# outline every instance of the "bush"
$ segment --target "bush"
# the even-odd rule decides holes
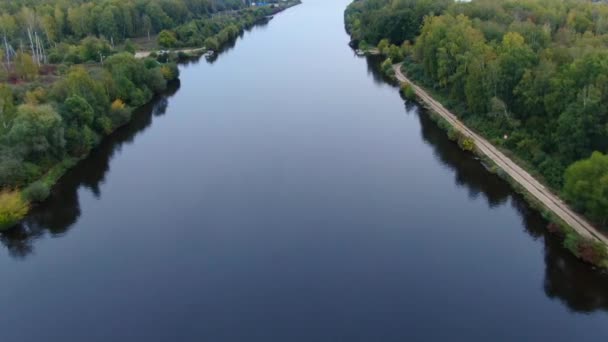
[[[40,202],[46,199],[50,194],[50,188],[42,182],[38,181],[33,183],[22,191],[23,198],[29,202]]]
[[[122,125],[129,121],[131,117],[131,113],[130,109],[126,106],[122,100],[117,99],[111,104],[111,108],[109,113],[109,117],[111,120],[114,127]]]
[[[13,187],[18,185],[25,181],[26,179],[23,174],[23,160],[16,156],[11,155],[7,153],[4,153],[0,155],[2,162],[0,162],[0,186],[5,187],[9,186]]]
[[[363,40],[359,42],[358,47],[360,50],[367,51],[370,47],[368,43],[365,41]]]
[[[381,68],[385,74],[388,74],[393,71],[392,67],[393,63],[391,58],[388,58],[384,60],[381,65]]]
[[[79,129],[77,126],[71,126],[66,129],[65,133],[66,143],[66,147],[70,155],[75,156],[81,156],[89,152],[91,148],[97,144],[98,140],[97,134],[90,129],[89,126],[86,125]]]
[[[449,140],[454,141],[459,141],[460,137],[460,132],[452,127],[449,127],[447,131],[447,135]]]
[[[160,70],[165,80],[169,81],[177,79],[179,76],[179,70],[176,64],[174,63],[168,63],[164,65],[163,65]]]
[[[390,45],[390,43],[388,39],[383,39],[378,43],[377,48],[381,54],[387,55],[388,49]]]
[[[29,205],[22,197],[18,191],[5,191],[0,192],[0,230],[4,230],[12,227],[25,217],[29,209]]]
[[[131,40],[127,39],[126,40],[124,44],[124,50],[130,53],[135,54],[136,50],[136,47]]]
[[[207,48],[205,49],[216,51],[219,49],[220,45],[220,44],[217,39],[213,37],[210,37],[205,40],[204,45]]]
[[[164,75],[161,68],[154,68],[148,70],[147,77],[147,84],[150,89],[153,93],[158,94],[166,90],[167,86],[167,82],[164,77]]]
[[[177,39],[175,33],[171,31],[165,30],[164,30],[159,33],[158,38],[158,44],[163,47],[169,47],[167,48],[174,47],[177,43]]]
[[[41,173],[40,168],[34,164],[24,161],[19,157],[4,154],[0,154],[0,188],[17,187],[28,183],[40,177]]]
[[[106,135],[112,132],[113,128],[111,119],[106,116],[100,116],[102,117],[98,117],[95,121],[96,130]]]
[[[399,62],[403,61],[404,56],[401,50],[398,46],[394,45],[391,45],[388,49],[388,57],[390,57],[393,61],[394,62]]]
[[[404,83],[401,89],[402,93],[406,99],[411,100],[415,99],[416,94],[413,88],[410,84],[406,83]]]
[[[459,140],[459,145],[463,150],[471,152],[475,150],[475,143],[473,139],[469,137],[465,137]]]

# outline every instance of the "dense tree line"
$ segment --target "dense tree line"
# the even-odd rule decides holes
[[[261,6],[263,7],[253,7],[235,12],[219,13],[208,18],[194,19],[187,22],[174,28],[161,31],[158,38],[159,45],[166,47],[183,47],[204,46],[212,50],[216,50],[222,45],[235,38],[245,29],[249,27],[280,9],[280,7]]]
[[[132,109],[149,101],[154,94],[166,90],[167,82],[178,78],[178,70],[176,64],[162,64],[153,59],[139,60],[128,53],[120,53],[108,57],[103,66],[75,66],[65,71],[61,78],[50,85],[33,82],[17,87],[0,83],[0,203],[0,229],[10,226],[25,213],[23,209],[28,203],[42,200],[48,195],[56,174],[60,174],[99,143],[100,139],[131,119]],[[13,193],[12,189],[24,189]]]
[[[537,172],[554,188],[562,189],[566,198],[597,223],[606,226],[608,214],[608,165],[599,153],[590,158],[593,151],[605,153],[608,149],[608,4],[582,0],[474,0],[470,2],[437,3],[432,9],[426,0],[359,0],[354,2],[346,13],[347,26],[355,38],[373,44],[380,43],[379,49],[390,56],[393,62],[403,59],[409,75],[430,87],[468,124],[488,137],[496,144],[510,150]],[[412,23],[410,15],[398,20],[383,20],[401,13],[415,12],[419,8],[426,8],[429,12],[415,15]]]
[[[178,78],[178,69],[174,63],[159,63],[167,60],[167,55],[141,60],[133,57],[135,47],[128,38],[157,36],[159,44],[166,47],[189,46],[203,46],[215,50],[241,33],[243,29],[268,15],[280,10],[281,6],[251,6],[250,0],[16,0],[0,4],[0,230],[11,226],[27,212],[30,203],[41,201],[49,195],[50,188],[62,173],[90,151],[102,138],[130,120],[132,110],[148,102],[153,95],[165,91],[168,82]]]
[[[381,39],[386,39],[390,41],[394,44],[399,45],[406,40],[412,40],[418,35],[421,23],[424,17],[429,15],[442,13],[454,0],[367,0],[363,1],[359,0],[352,3],[347,9],[345,13],[345,21],[347,28],[353,39],[358,42],[369,43],[373,45],[377,44]]]
[[[11,59],[15,58],[19,52],[27,52],[37,64],[49,63],[78,63],[95,60],[100,60],[119,44],[125,43],[128,51],[131,43],[128,38],[145,37],[150,38],[163,30],[174,28],[198,18],[208,18],[219,12],[241,9],[248,6],[248,1],[238,0],[53,0],[15,0],[0,2],[0,57],[6,64],[5,68],[9,70]]]
[[[108,40],[120,41],[130,37],[136,37],[143,36],[179,25],[196,18],[220,11],[238,9],[246,6],[246,1],[240,0],[14,0],[0,2],[0,32],[7,35],[9,40],[14,41],[21,39],[26,40],[28,34],[26,30],[37,31],[52,44],[66,40],[76,42],[87,36],[93,36],[104,37]]]
[[[137,60],[127,52],[110,56],[105,62],[103,67],[90,67],[76,66],[66,71],[60,80],[47,87],[36,82],[20,87],[13,87],[0,83],[0,184],[2,188],[15,188],[24,186],[40,178],[42,174],[67,157],[80,157],[86,154],[101,138],[129,120],[132,108],[138,107],[150,100],[153,94],[161,92],[166,88],[167,82],[177,78],[177,67],[173,64],[162,64],[153,59]]]
[[[176,65],[158,63],[152,59],[141,61],[128,54],[122,53],[112,45],[128,38],[154,33],[166,28],[172,28],[193,19],[221,11],[241,8],[248,5],[240,0],[16,0],[0,2],[0,61],[0,95],[0,189],[21,188],[31,183],[63,160],[83,156],[96,144],[102,136],[129,120],[131,109],[144,104],[156,93],[163,91],[167,82],[177,77]],[[68,68],[88,61],[99,63]],[[49,63],[59,63],[62,65],[49,67]]]

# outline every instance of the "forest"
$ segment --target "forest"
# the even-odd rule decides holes
[[[387,56],[386,66],[403,60],[406,73],[429,89],[467,124],[508,153],[563,196],[571,205],[604,229],[608,226],[608,130],[608,3],[583,0],[475,0],[468,2],[417,0],[355,0],[345,12],[346,25],[355,43],[361,46],[377,46],[381,53]]]
[[[178,66],[166,57],[153,54],[150,58],[138,59],[133,56],[136,46],[132,40],[157,40],[152,44],[166,47],[189,46],[217,49],[241,33],[243,29],[277,10],[276,6],[253,8],[248,1],[233,0],[16,0],[0,2],[0,230],[10,227],[20,220],[32,205],[48,197],[52,186],[64,172],[85,156],[107,135],[130,120],[133,110],[151,100],[154,95],[164,91],[168,83],[178,78]]]

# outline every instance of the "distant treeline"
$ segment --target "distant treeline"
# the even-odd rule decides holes
[[[139,37],[173,28],[190,20],[219,11],[240,9],[247,5],[246,1],[238,0],[54,0],[13,0],[0,2],[0,34],[6,35],[9,41],[16,43],[20,40],[25,41],[29,40],[27,30],[38,32],[46,42],[55,43],[66,41],[74,43],[87,36],[105,37],[109,41],[119,42],[127,38]]]
[[[272,14],[283,8],[278,6],[276,7],[267,6],[251,7],[245,10],[218,13],[208,18],[193,19],[172,29],[168,29],[161,31],[158,37],[158,44],[164,47],[197,47],[204,46],[209,49],[216,50],[222,45],[234,38],[246,28],[250,27],[267,16]]]
[[[0,83],[0,188],[10,189],[23,187],[35,181],[57,164],[68,158],[78,158],[86,154],[99,142],[100,138],[129,120],[132,108],[138,107],[149,101],[154,94],[164,91],[168,82],[177,78],[178,72],[175,64],[162,64],[153,59],[138,60],[128,53],[120,53],[107,58],[103,66],[75,66],[65,71],[58,80],[50,84],[34,81],[14,86]]]
[[[236,32],[273,10],[268,6],[260,8],[252,6],[249,0],[70,0],[15,0],[0,3],[0,58],[7,70],[19,52],[28,53],[37,64],[52,63],[79,63],[96,60],[100,61],[119,45],[121,49],[128,51],[134,50],[132,38],[146,37],[150,40],[159,33],[158,42],[164,47],[185,46],[201,46],[207,38],[213,38],[209,43],[217,42],[221,45],[226,37],[233,38]],[[279,0],[273,0],[266,3],[277,3]]]
[[[485,135],[495,144],[511,151],[545,179],[550,186],[560,190],[568,201],[604,228],[608,222],[608,157],[604,156],[608,149],[608,4],[582,0],[474,0],[470,2],[457,2],[445,0],[357,0],[346,10],[346,26],[359,45],[375,45],[394,62],[403,61],[410,76],[430,88],[469,125]]]

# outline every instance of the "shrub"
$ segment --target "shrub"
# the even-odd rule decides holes
[[[402,86],[401,90],[406,99],[411,100],[415,99],[416,94],[412,86],[408,83],[404,83]]]
[[[378,43],[377,48],[381,54],[383,54],[387,55],[388,49],[390,45],[390,43],[388,39],[383,39]]]
[[[96,119],[95,122],[96,129],[100,132],[107,135],[107,134],[111,133],[113,129],[112,122],[107,116],[101,116]]]
[[[459,145],[463,150],[471,152],[475,150],[475,143],[473,139],[469,137],[464,137],[460,139],[459,140]]]
[[[152,90],[152,92],[157,94],[163,92],[167,87],[167,83],[162,72],[161,68],[154,68],[149,70],[148,69],[147,78],[147,83],[148,87]]]
[[[205,45],[206,49],[216,51],[219,49],[220,45],[220,44],[217,39],[213,37],[208,37],[204,42],[204,47]]]
[[[452,127],[449,127],[447,133],[448,138],[452,141],[458,141],[460,140],[462,135],[461,134],[459,131]]]
[[[14,186],[18,185],[24,181],[24,177],[22,172],[23,166],[23,160],[16,156],[11,155],[7,153],[2,153],[0,156],[2,162],[0,162],[0,186],[4,187],[9,186]]]
[[[389,57],[395,62],[402,62],[404,57],[401,50],[398,46],[394,45],[391,45],[387,50],[386,52],[388,52],[388,57]]]
[[[112,123],[115,127],[122,125],[129,121],[131,117],[131,112],[129,108],[125,104],[122,100],[118,99],[112,102],[111,107],[109,114],[109,118],[111,119]]]
[[[97,134],[90,129],[86,124],[84,127],[80,128],[73,126],[68,127],[65,132],[66,144],[67,149],[69,154],[73,156],[81,156],[89,152],[91,148],[97,144],[98,140]]]
[[[133,54],[135,54],[136,50],[136,47],[131,40],[127,39],[126,38],[124,45],[124,50]]]
[[[20,220],[24,218],[29,209],[29,205],[22,197],[18,191],[9,191],[5,190],[0,193],[0,230],[7,229],[17,224]]]
[[[381,69],[382,69],[384,73],[388,74],[392,71],[392,67],[393,63],[391,59],[392,58],[388,58],[384,60],[381,65]]]
[[[168,63],[164,65],[163,65],[160,70],[165,80],[169,81],[177,79],[179,76],[179,70],[176,64],[174,63]]]
[[[158,44],[163,47],[174,47],[177,43],[177,39],[175,33],[167,30],[162,30],[158,36]]]
[[[30,202],[40,202],[46,199],[50,194],[50,190],[48,186],[42,182],[38,181],[33,183],[23,190],[22,194],[24,199]]]

